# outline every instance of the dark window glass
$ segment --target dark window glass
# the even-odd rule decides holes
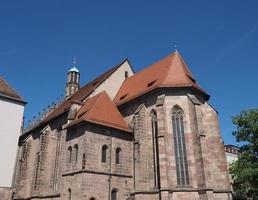
[[[174,142],[174,146],[175,156],[176,166],[177,182],[178,186],[186,186],[190,184],[189,181],[189,173],[188,168],[187,157],[185,139],[184,126],[183,115],[183,111],[177,106],[173,109],[172,116],[173,138]]]
[[[70,145],[68,148],[68,156],[67,154],[68,158],[68,163],[71,163],[72,161],[72,148]]]
[[[121,149],[118,147],[116,150],[116,157],[115,158],[116,164],[120,164],[120,159]]]
[[[87,155],[83,154],[82,161],[82,169],[85,169],[86,163],[86,156]]]
[[[115,189],[113,189],[111,193],[111,200],[117,200],[117,190]]]
[[[36,161],[35,176],[34,185],[34,189],[35,191],[38,187],[39,182],[39,178],[40,164],[40,153],[37,153],[36,157]]]
[[[74,147],[75,151],[75,162],[79,161],[78,160],[78,145],[77,143]]]
[[[71,188],[69,188],[68,191],[68,200],[71,200],[72,196],[71,192]]]
[[[107,145],[103,145],[102,148],[102,153],[101,160],[102,162],[106,162],[107,160],[107,149],[108,149]]]
[[[157,116],[156,112],[153,112],[151,116],[152,133],[152,137],[153,153],[153,162],[154,178],[154,185],[155,187],[159,186],[158,167],[158,146],[156,138],[157,138],[158,132]]]

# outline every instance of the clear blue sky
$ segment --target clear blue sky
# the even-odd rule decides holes
[[[74,56],[78,57],[81,74],[81,85],[118,63],[125,58],[129,58],[135,70],[138,71],[173,51],[173,44],[177,43],[178,48],[196,78],[202,87],[206,89],[211,96],[210,103],[218,110],[223,138],[226,143],[235,143],[231,133],[234,128],[231,122],[231,116],[238,114],[243,109],[258,107],[258,0],[246,0],[186,1],[182,0],[156,1],[151,0],[145,1],[135,0],[121,1],[70,1],[37,1],[0,1],[0,73],[28,102],[25,113],[26,121],[49,104],[64,92],[67,69],[71,67]]]

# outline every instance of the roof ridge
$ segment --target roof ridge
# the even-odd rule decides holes
[[[96,95],[95,96],[96,100],[91,109],[90,110],[91,112],[94,108],[95,110],[95,108],[97,104],[100,100],[102,97],[103,99],[103,95],[107,94],[105,93],[107,92],[103,91],[101,92]],[[92,99],[94,97],[93,95]]]
[[[185,61],[182,57],[180,53],[177,51],[176,53],[179,57],[181,61],[184,65],[186,70],[187,75],[191,77],[190,78],[194,80],[195,82],[196,80],[189,68]]]
[[[170,56],[171,62],[170,60],[170,65],[166,68],[167,72],[168,73],[164,73],[165,76],[163,78],[161,84],[163,84],[166,80],[169,74],[170,68],[170,67],[174,65],[175,60],[175,56],[177,53],[177,51],[175,51],[175,52],[166,57],[165,59]]]

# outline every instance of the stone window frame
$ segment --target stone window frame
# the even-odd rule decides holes
[[[171,115],[172,133],[173,131],[174,151],[176,168],[177,182],[178,187],[189,187],[190,185],[190,173],[188,157],[187,145],[185,139],[185,123],[186,125],[185,117],[186,119],[185,114],[183,110],[179,105],[175,105],[171,110],[170,117]],[[177,133],[179,130],[179,136]]]
[[[117,165],[121,164],[121,160],[122,156],[121,157],[122,149],[119,147],[117,147],[115,151],[115,164],[117,164]]]
[[[68,200],[71,200],[72,198],[72,192],[71,188],[68,188],[67,192],[68,190]]]
[[[67,163],[70,164],[72,163],[72,146],[69,146],[67,149]]]
[[[82,169],[85,169],[86,165],[86,155],[87,154],[83,153],[82,160]]]
[[[111,195],[111,200],[117,200],[118,198],[117,199],[118,195],[118,189],[116,188],[112,188],[110,195]],[[116,194],[115,195],[115,196],[112,195]]]
[[[156,188],[160,188],[159,166],[159,162],[158,157],[159,157],[158,152],[158,141],[157,141],[159,129],[158,131],[158,121],[157,112],[155,109],[151,109],[151,110],[149,113],[150,119],[150,123],[149,125],[151,129],[152,138],[153,152],[153,162],[154,180],[154,187]]]
[[[34,177],[33,188],[35,190],[37,190],[39,185],[40,168],[41,158],[41,153],[39,152],[36,153],[35,162],[35,172],[34,176],[36,177]]]
[[[74,156],[74,162],[77,163],[78,161],[79,145],[77,144],[75,144],[73,148],[75,149]]]
[[[107,161],[107,157],[108,147],[109,149],[108,145],[104,144],[103,146],[102,144],[101,151],[101,161],[102,163],[106,163]]]

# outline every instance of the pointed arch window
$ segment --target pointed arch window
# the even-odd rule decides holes
[[[151,114],[151,118],[152,136],[153,154],[153,161],[154,179],[154,187],[156,187],[160,188],[160,184],[159,175],[160,174],[159,169],[159,151],[157,139],[158,135],[158,128],[157,113],[154,111],[153,110]]]
[[[103,145],[102,148],[101,162],[105,163],[107,160],[107,154],[108,146],[107,145]]]
[[[120,164],[121,150],[121,148],[119,147],[117,148],[116,149],[116,153],[115,162],[116,164]]]
[[[176,166],[177,182],[178,186],[182,187],[190,185],[189,184],[189,175],[187,159],[186,145],[185,141],[184,122],[184,117],[182,109],[178,106],[175,106],[172,111],[172,119],[173,133],[174,147]]]
[[[37,153],[36,156],[36,160],[35,175],[34,186],[34,190],[38,189],[39,182],[39,178],[40,166],[40,153]]]

